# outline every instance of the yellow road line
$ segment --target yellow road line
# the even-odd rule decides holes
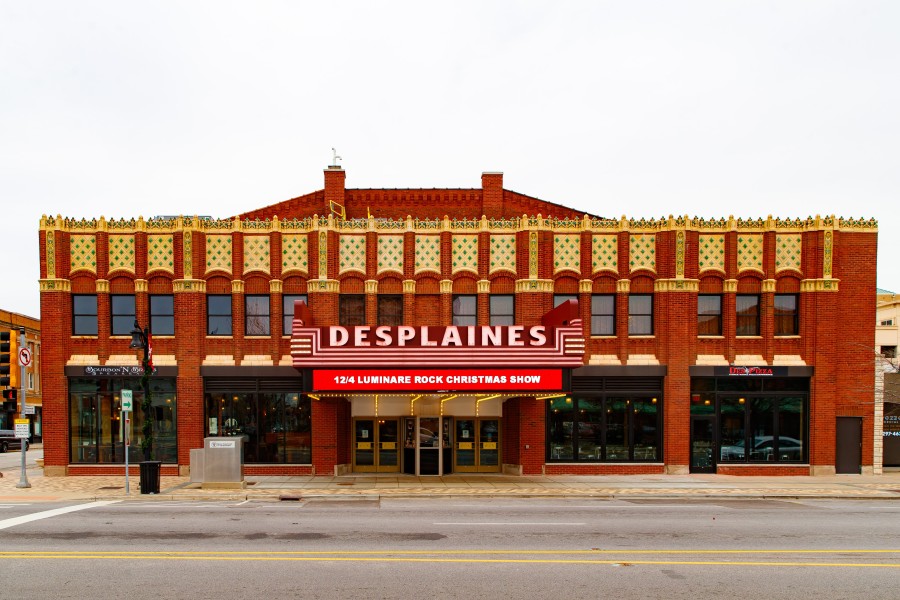
[[[650,550],[614,549],[564,550],[504,550],[500,549],[484,550],[473,550],[457,549],[455,550],[376,550],[354,551],[181,551],[177,550],[145,551],[10,551],[0,551],[0,556],[39,555],[45,554],[62,555],[78,555],[88,553],[92,555],[101,555],[106,554],[151,557],[155,555],[171,556],[210,555],[264,556],[277,555],[338,555],[342,556],[371,555],[520,555],[589,555],[604,554],[627,555],[638,554],[642,555],[739,554],[900,554],[900,549],[756,549]]]
[[[298,556],[293,557],[283,556],[215,556],[177,555],[167,556],[158,555],[145,558],[157,560],[230,561],[277,561],[308,562],[364,562],[413,563],[510,564],[560,564],[583,565],[630,565],[734,566],[805,567],[900,568],[900,563],[844,563],[810,562],[738,561],[701,561],[645,560],[627,561],[615,560],[559,559],[490,559],[405,557],[401,558],[380,557]],[[138,557],[132,554],[111,555],[107,554],[87,554],[77,555],[69,553],[56,555],[51,554],[24,556],[0,556],[0,558],[15,559],[120,560],[132,560]]]

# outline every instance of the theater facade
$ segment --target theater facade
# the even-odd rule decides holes
[[[155,459],[163,462],[163,474],[189,473],[190,452],[211,435],[243,438],[245,475],[366,473],[651,474],[696,472],[756,475],[871,473],[875,465],[874,334],[877,225],[874,221],[829,217],[748,219],[671,217],[658,219],[600,217],[505,189],[501,173],[483,173],[480,189],[350,189],[343,168],[328,167],[322,190],[226,219],[189,216],[122,219],[43,217],[40,226],[44,454],[46,475],[122,474],[126,450],[132,465],[140,461],[144,419],[152,422]],[[135,322],[149,329],[152,352],[151,408],[121,413],[122,390],[132,390],[136,407],[143,400],[141,353],[129,348]],[[612,204],[603,213],[622,212]]]

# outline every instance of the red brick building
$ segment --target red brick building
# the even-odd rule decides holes
[[[139,358],[129,346],[134,321],[151,330],[154,373],[150,382],[155,456],[168,474],[188,471],[190,450],[202,447],[205,436],[241,436],[246,474],[283,474],[385,471],[426,474],[461,472],[811,474],[873,470],[874,329],[877,223],[833,218],[781,219],[601,218],[505,189],[500,173],[485,173],[477,189],[346,189],[344,169],[328,167],[323,190],[224,220],[190,217],[118,220],[43,218],[40,229],[45,471],[51,475],[121,473],[125,432],[132,432],[131,462],[139,462],[143,412],[137,410],[127,427],[120,411],[120,390],[134,389],[136,407],[142,401]]]

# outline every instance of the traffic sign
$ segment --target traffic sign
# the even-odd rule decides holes
[[[133,409],[133,394],[132,390],[122,389],[121,392],[121,408],[122,412],[131,412]]]
[[[36,414],[35,408],[35,404],[27,404],[24,409],[24,414],[28,415],[32,415]]]
[[[15,419],[15,438],[26,439],[30,437],[30,423],[29,419]]]
[[[18,356],[20,365],[26,367],[30,365],[32,361],[32,353],[30,349],[25,347],[19,349]]]

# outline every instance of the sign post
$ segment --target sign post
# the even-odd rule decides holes
[[[25,328],[21,327],[19,331],[19,344],[18,360],[20,367],[20,384],[21,410],[20,415],[22,418],[15,420],[16,436],[23,439],[21,446],[21,475],[20,480],[16,485],[17,488],[30,488],[31,486],[27,478],[26,469],[26,463],[27,441],[30,436],[30,420],[24,416],[29,413],[27,412],[26,391],[26,367],[31,363],[32,357],[31,353],[27,346]]]
[[[133,409],[133,394],[132,390],[126,389],[121,389],[121,408],[124,418],[124,425],[123,436],[125,460],[125,491],[126,495],[130,495],[129,460],[130,441],[129,437],[130,425],[130,416]]]

